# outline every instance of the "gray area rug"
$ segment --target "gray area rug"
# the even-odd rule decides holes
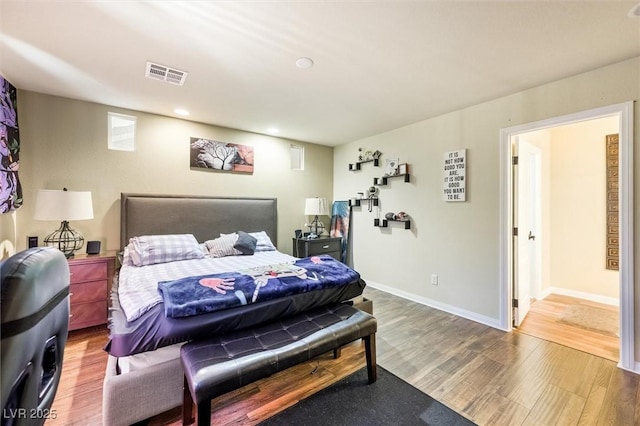
[[[381,367],[378,367],[378,380],[369,386],[367,379],[366,367],[362,369],[261,423],[266,426],[283,425],[295,425],[314,426],[327,425],[338,426],[405,425],[427,425],[466,426],[475,424],[467,419]]]
[[[619,337],[619,316],[617,312],[597,307],[578,304],[568,305],[561,315],[559,322],[584,329],[597,332],[611,336]]]

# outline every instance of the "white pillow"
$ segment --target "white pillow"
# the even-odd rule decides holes
[[[263,251],[275,251],[276,248],[265,231],[258,232],[251,232],[248,234],[257,239],[256,249],[255,250],[256,252]]]
[[[171,235],[160,235],[142,236],[130,238],[127,250],[132,263],[136,266],[140,266],[184,260],[195,259],[200,259],[205,257],[200,245],[192,234],[175,234]]]

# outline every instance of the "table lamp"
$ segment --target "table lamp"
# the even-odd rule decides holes
[[[72,257],[76,251],[82,247],[84,243],[84,237],[78,232],[69,227],[69,220],[84,220],[93,218],[93,212],[91,192],[87,191],[69,191],[65,188],[62,190],[50,190],[42,189],[38,190],[36,198],[34,219],[43,221],[50,220],[61,220],[60,227],[56,230],[48,235],[44,240],[45,245],[57,248],[64,253],[67,258]]]
[[[318,215],[328,215],[329,211],[327,206],[328,204],[326,198],[315,198],[307,198],[305,201],[305,215],[310,216],[314,216],[314,219],[309,226],[308,224],[310,234],[309,237],[311,238],[315,238],[324,232],[324,224],[318,220]]]

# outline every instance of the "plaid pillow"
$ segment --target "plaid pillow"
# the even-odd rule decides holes
[[[122,257],[121,264],[123,266],[134,266],[131,256],[129,244],[124,249],[122,253]]]
[[[205,242],[208,251],[210,256],[216,258],[221,257],[238,255],[242,253],[234,248],[235,243],[238,239],[238,235],[234,233],[234,234],[221,235],[220,237],[213,240],[209,240]]]
[[[142,266],[183,260],[196,259],[200,259],[205,257],[200,245],[192,234],[177,234],[175,235],[159,235],[143,236],[130,238],[129,243],[128,250],[132,263],[136,266]]]

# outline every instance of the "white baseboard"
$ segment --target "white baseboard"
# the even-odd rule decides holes
[[[619,307],[619,299],[617,298],[608,297],[579,291],[556,287],[550,287],[542,290],[542,297],[543,299],[552,294],[556,294],[579,298],[591,301],[605,304]]]
[[[467,319],[504,331],[508,331],[500,327],[499,320],[462,309],[411,293],[363,278],[367,285],[371,287],[394,295],[430,307]],[[374,302],[374,314],[375,312],[375,300]]]

